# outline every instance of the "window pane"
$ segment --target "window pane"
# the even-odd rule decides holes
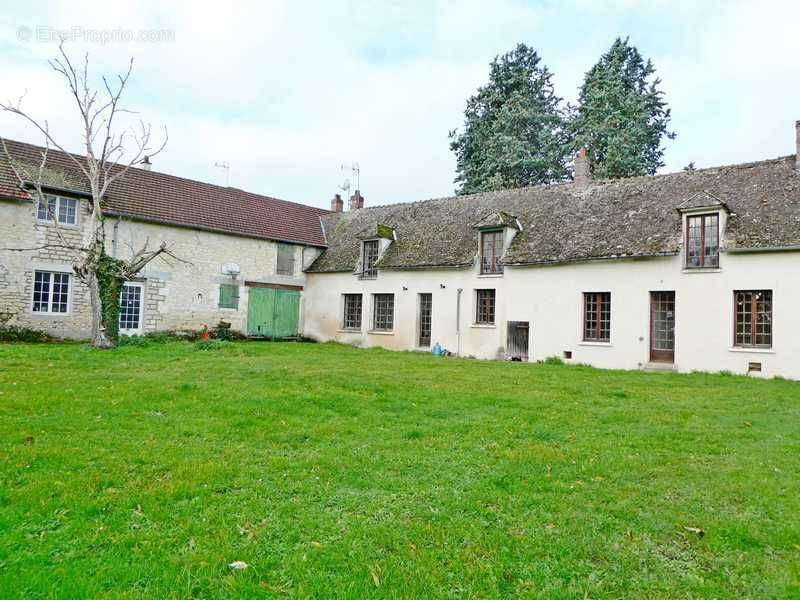
[[[76,214],[77,200],[73,198],[68,198],[60,197],[58,204],[58,221],[62,224],[67,224],[74,225],[76,222]]]
[[[718,228],[718,215],[709,215],[704,218],[705,233],[704,238],[703,259],[703,266],[708,267],[717,267],[719,264],[719,251]]]
[[[687,217],[687,236],[686,259],[686,263],[688,267],[701,267],[702,241],[702,217]]]
[[[343,328],[346,329],[361,329],[362,300],[362,294],[344,294],[344,305]]]
[[[584,332],[583,336],[585,341],[599,341],[606,342],[610,341],[611,303],[611,296],[609,292],[603,292],[601,293],[584,293]]]
[[[295,249],[294,245],[290,244],[279,243],[277,249],[277,266],[276,273],[282,275],[294,275],[294,260]]]
[[[476,291],[476,324],[494,324],[495,320],[495,289],[480,289]]]
[[[69,274],[63,273],[52,273],[52,289],[51,312],[58,313],[66,313],[68,308]]]
[[[772,290],[734,291],[735,308],[734,341],[735,346],[756,347],[772,347]]]
[[[373,329],[380,331],[391,331],[393,328],[393,314],[394,294],[374,294],[374,318]]]
[[[32,308],[34,312],[49,312],[49,303],[50,281],[51,273],[47,272],[36,271],[34,279],[33,306]]]
[[[362,271],[361,277],[366,278],[373,278],[377,277],[377,270],[374,266],[378,258],[379,243],[377,239],[363,242]]]
[[[119,326],[120,330],[135,330],[140,328],[141,298],[142,289],[140,285],[123,284],[120,296],[120,303]]]
[[[492,232],[483,232],[481,235],[481,273],[503,273],[503,267],[501,263],[503,244],[503,231],[494,231]]]
[[[56,214],[56,208],[57,200],[55,196],[45,196],[43,200],[39,202],[37,213],[37,219],[44,221],[49,221],[53,220]]]

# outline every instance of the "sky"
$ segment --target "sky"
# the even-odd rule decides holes
[[[0,93],[5,101],[23,97],[23,107],[37,118],[46,119],[60,143],[69,150],[81,152],[80,125],[63,84],[46,62],[56,55],[58,35],[67,34],[67,51],[79,60],[87,52],[94,77],[123,72],[132,57],[135,69],[123,104],[159,131],[168,130],[168,145],[153,161],[155,170],[225,186],[227,174],[214,163],[228,162],[230,186],[324,208],[353,175],[344,165],[360,165],[360,187],[368,206],[452,195],[455,164],[447,133],[462,126],[466,99],[487,81],[490,60],[523,42],[535,48],[554,75],[557,94],[574,102],[585,73],[618,36],[626,37],[654,63],[673,116],[671,127],[679,136],[666,144],[664,172],[679,170],[691,161],[700,167],[772,158],[794,152],[794,121],[800,118],[800,1],[714,2],[616,0],[412,2],[193,2],[79,0],[40,2],[33,0],[4,7],[0,20]],[[14,115],[0,114],[0,136],[41,144],[41,135]]]

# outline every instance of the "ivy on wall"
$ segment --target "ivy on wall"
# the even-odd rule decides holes
[[[119,331],[120,292],[122,285],[126,279],[124,275],[125,271],[125,261],[111,257],[102,251],[97,263],[96,275],[100,294],[102,322],[105,329],[106,336],[115,343],[119,336]]]

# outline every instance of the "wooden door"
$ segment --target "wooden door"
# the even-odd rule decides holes
[[[418,321],[419,325],[418,338],[418,346],[422,348],[429,347],[431,343],[432,317],[432,293],[421,293],[419,296],[419,316]]]
[[[671,291],[659,291],[650,293],[651,304],[650,309],[650,361],[673,363],[675,346],[675,293]]]

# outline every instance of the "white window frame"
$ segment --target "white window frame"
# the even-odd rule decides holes
[[[139,317],[138,322],[140,327],[136,328],[125,328],[119,327],[118,331],[120,335],[140,335],[143,333],[144,325],[144,311],[145,297],[144,282],[129,281],[123,283],[120,289],[120,302],[122,293],[124,286],[133,287],[137,287],[141,290],[140,294]],[[118,320],[122,314],[118,315]]]
[[[78,223],[80,207],[80,200],[76,198],[67,197],[51,194],[46,194],[36,203],[36,212],[37,222],[41,224],[56,224],[69,227],[77,227]],[[74,222],[63,222],[58,218],[60,211],[62,201],[73,201],[75,204],[75,218]],[[49,202],[51,198],[55,199],[55,206],[52,217],[49,215],[44,219],[40,217],[40,212],[42,200]]]
[[[33,270],[33,278],[31,282],[31,299],[30,310],[33,315],[52,316],[61,317],[70,315],[72,311],[72,298],[73,276],[71,272],[44,268],[38,268]],[[66,311],[62,312],[53,312],[52,308],[53,300],[53,275],[67,275],[67,296]],[[34,310],[36,288],[36,273],[45,273],[49,275],[47,305],[47,310]]]

